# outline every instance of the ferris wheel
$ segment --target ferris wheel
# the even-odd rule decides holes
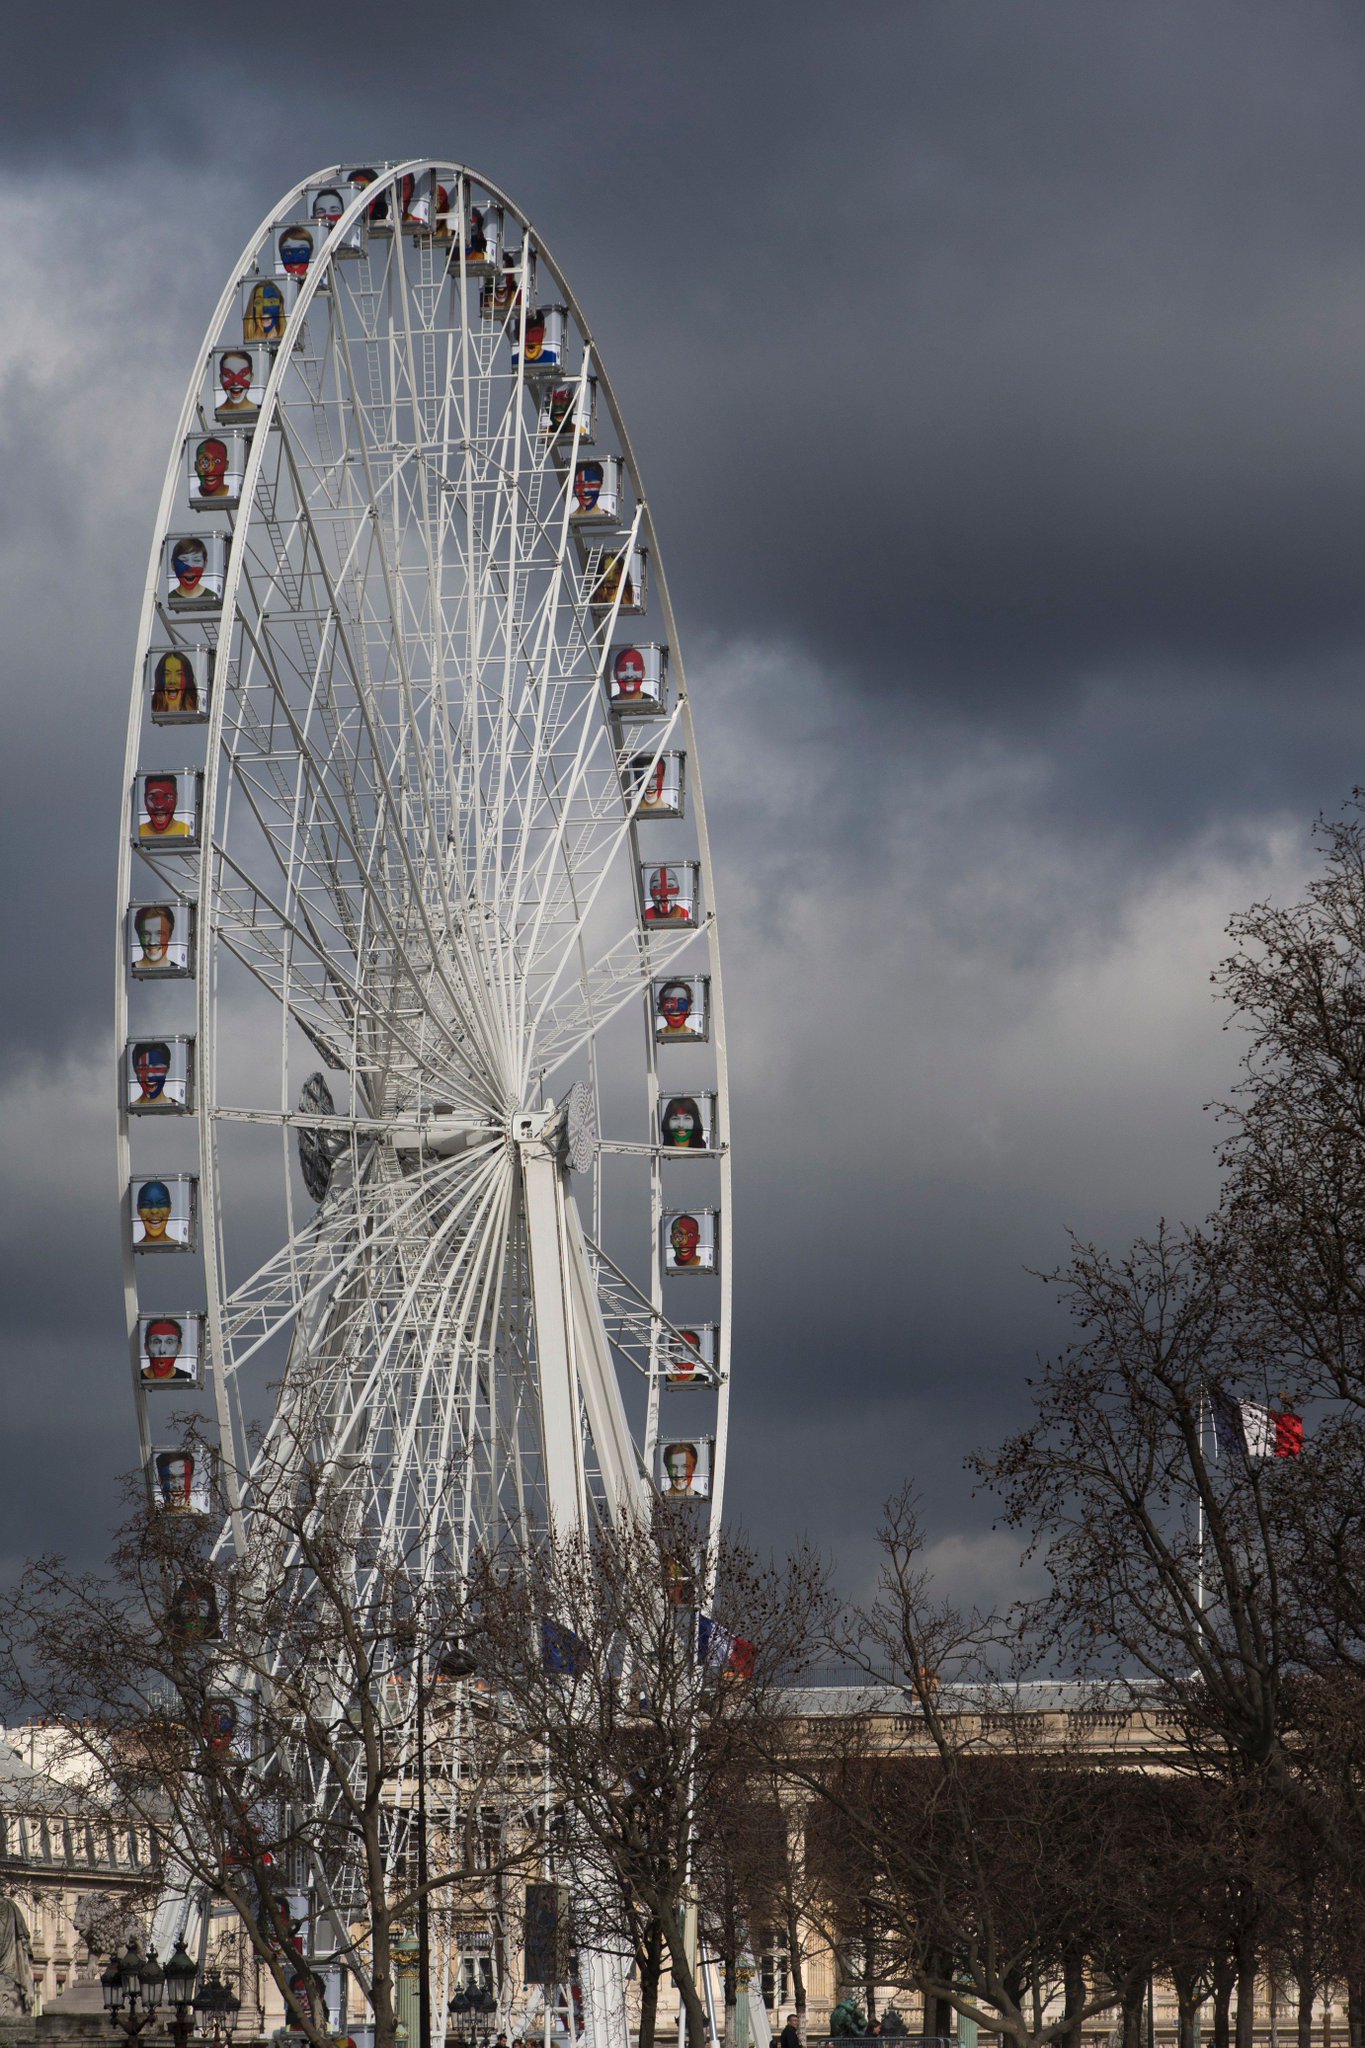
[[[475,1548],[641,1511],[653,1489],[695,1500],[700,1544],[713,1544],[722,1506],[729,1379],[731,1261],[725,1031],[710,854],[688,691],[649,506],[595,339],[546,245],[506,194],[464,167],[427,161],[324,169],[286,195],[249,241],[212,318],[174,433],[144,599],[129,722],[116,1000],[127,1317],[141,1448],[152,1504],[168,1513],[205,1513],[209,1479],[167,1418],[200,1400],[216,1434],[230,1541],[241,1550],[251,1518],[252,1424],[279,1440],[306,1410],[317,1451],[343,1471],[367,1526],[419,1544],[432,1575],[459,1572]]]

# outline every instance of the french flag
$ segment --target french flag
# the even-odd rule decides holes
[[[698,1615],[698,1660],[707,1668],[745,1678],[752,1677],[755,1658],[755,1646],[750,1640],[732,1634],[708,1616]]]
[[[1271,1458],[1297,1458],[1302,1450],[1305,1432],[1302,1418],[1288,1410],[1280,1410],[1252,1402],[1236,1402],[1220,1391],[1211,1390],[1216,1438],[1221,1448],[1235,1452],[1246,1462]]]

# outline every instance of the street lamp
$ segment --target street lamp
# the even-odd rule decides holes
[[[177,1938],[176,1945],[164,1968],[166,2001],[174,2007],[174,2015],[169,2024],[175,2048],[188,2048],[194,2017],[193,2008],[196,1988],[197,1966],[184,1948],[183,1935]]]
[[[484,2042],[489,2031],[488,2020],[498,2009],[498,1998],[492,1987],[471,1982],[457,1990],[448,2003],[447,2011],[457,2024],[457,2032],[462,2040],[471,2045]]]
[[[100,1979],[105,2008],[115,2029],[123,2032],[128,2039],[134,2039],[155,2019],[166,1979],[152,1946],[144,1957],[135,1935],[130,1937],[123,1956],[112,1955]]]
[[[230,2043],[240,2010],[240,2001],[229,1986],[222,1982],[217,1971],[213,1970],[208,1973],[207,1981],[193,2000],[194,2011],[215,2043]]]

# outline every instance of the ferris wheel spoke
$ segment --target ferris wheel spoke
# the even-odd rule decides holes
[[[359,965],[367,943],[384,945],[394,971],[408,981],[413,1000],[425,1011],[430,1003],[414,963],[411,932],[399,920],[413,921],[412,903],[420,906],[425,890],[419,885],[394,904],[375,883],[376,867],[382,875],[386,863],[375,862],[374,849],[360,848],[348,840],[346,822],[330,793],[325,777],[315,771],[312,757],[301,749],[299,757],[313,807],[325,812],[333,843],[318,845],[318,831],[307,831],[300,848],[299,806],[275,801],[276,825],[265,805],[271,793],[258,787],[251,773],[239,768],[237,782],[297,912],[312,902],[332,912],[338,927],[337,938],[358,963],[337,975],[335,986],[353,988],[363,979]],[[491,1093],[497,1084],[485,1048],[483,1059],[472,1058],[469,1034],[447,1026],[447,1052]],[[418,908],[418,934],[436,951],[430,917]],[[323,952],[312,929],[304,929],[308,950],[316,957]],[[283,903],[273,906],[287,929],[295,926]],[[346,853],[346,872],[342,872],[338,852]]]
[[[315,1217],[224,1298],[225,1371],[238,1372],[258,1350],[294,1322],[305,1307],[343,1283],[358,1264],[394,1254],[411,1230],[422,1229],[433,1196],[455,1201],[454,1189],[497,1168],[504,1145],[499,1136],[453,1160],[444,1160],[404,1177],[402,1188],[377,1199],[382,1183],[376,1147],[360,1149],[355,1170],[357,1193],[351,1201],[322,1204]]]
[[[666,929],[632,930],[580,971],[569,987],[561,987],[571,960],[561,956],[558,975],[546,983],[527,1033],[536,1072],[548,1077],[590,1044],[601,1028],[631,1002],[648,992],[652,980],[665,976],[685,953],[709,933],[710,916],[696,926],[672,931]]]
[[[410,763],[416,773],[422,813],[427,822],[427,876],[436,894],[447,932],[460,928],[462,922],[449,896],[447,854],[443,834],[443,808],[435,800],[432,766],[420,746],[412,744],[404,757],[404,770]],[[361,425],[360,450],[365,474],[367,503],[375,509],[373,524],[374,543],[391,617],[401,623],[403,607],[399,600],[403,583],[385,545],[372,463],[363,430],[363,416],[350,352],[343,342],[342,350],[353,411]],[[480,1019],[484,1057],[505,1082],[505,1040],[500,1040],[496,1021],[487,1008],[486,976],[467,972],[451,997]],[[389,643],[397,663],[405,733],[417,731],[412,679],[403,632],[396,629]],[[477,947],[481,936],[476,925],[465,933]],[[359,700],[364,701],[357,672],[351,677]],[[424,528],[422,536],[429,566],[431,548]],[[377,711],[369,714],[372,728],[378,725]],[[435,953],[435,935],[429,935]]]
[[[395,1050],[423,1065],[439,1053],[446,1091],[462,1109],[487,1108],[493,1089],[487,1068],[472,1052],[466,1034],[454,1019],[433,1013],[408,944],[381,904],[372,907],[369,890],[357,885],[355,920],[347,920],[358,939],[353,949],[348,929],[326,930],[334,900],[330,881],[315,889],[295,879],[289,894],[293,914],[235,859],[226,845],[218,845],[215,902],[224,945],[258,981],[285,1004],[331,1063],[356,1075],[372,1075]],[[394,972],[382,986],[367,969],[367,951],[382,939]],[[276,864],[287,882],[282,858]]]
[[[357,1344],[357,1330],[348,1325],[333,1369],[334,1397],[328,1404],[328,1457],[345,1457],[382,1434],[386,1442],[387,1491],[372,1494],[370,1504],[391,1537],[421,1497],[419,1525],[433,1536],[442,1523],[441,1489],[448,1486],[458,1450],[466,1468],[478,1457],[479,1441],[476,1414],[480,1380],[490,1374],[493,1348],[488,1333],[489,1273],[496,1268],[510,1194],[510,1177],[505,1161],[497,1163],[434,1230],[420,1256],[392,1255],[370,1280],[370,1302],[376,1309],[369,1342]],[[305,1405],[317,1399],[319,1346],[298,1353],[291,1369]],[[451,1258],[457,1236],[465,1242],[467,1257]],[[466,1421],[460,1423],[460,1398],[466,1402]]]
[[[481,1323],[470,1316],[488,1302],[490,1264],[502,1256],[501,1232],[511,1200],[512,1180],[510,1169],[484,1189],[479,1209],[469,1217],[466,1258],[452,1266],[427,1317],[403,1418],[396,1418],[395,1465],[412,1485],[444,1489],[450,1471],[456,1433],[466,1459],[474,1457],[477,1440],[477,1398],[480,1361],[486,1367],[490,1351],[480,1343]],[[392,1532],[402,1508],[396,1487],[387,1506],[386,1531]]]

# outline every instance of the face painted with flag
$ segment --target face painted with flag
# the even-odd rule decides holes
[[[746,1679],[753,1675],[756,1652],[755,1646],[750,1640],[732,1634],[708,1616],[698,1615],[698,1661],[710,1670]]]

